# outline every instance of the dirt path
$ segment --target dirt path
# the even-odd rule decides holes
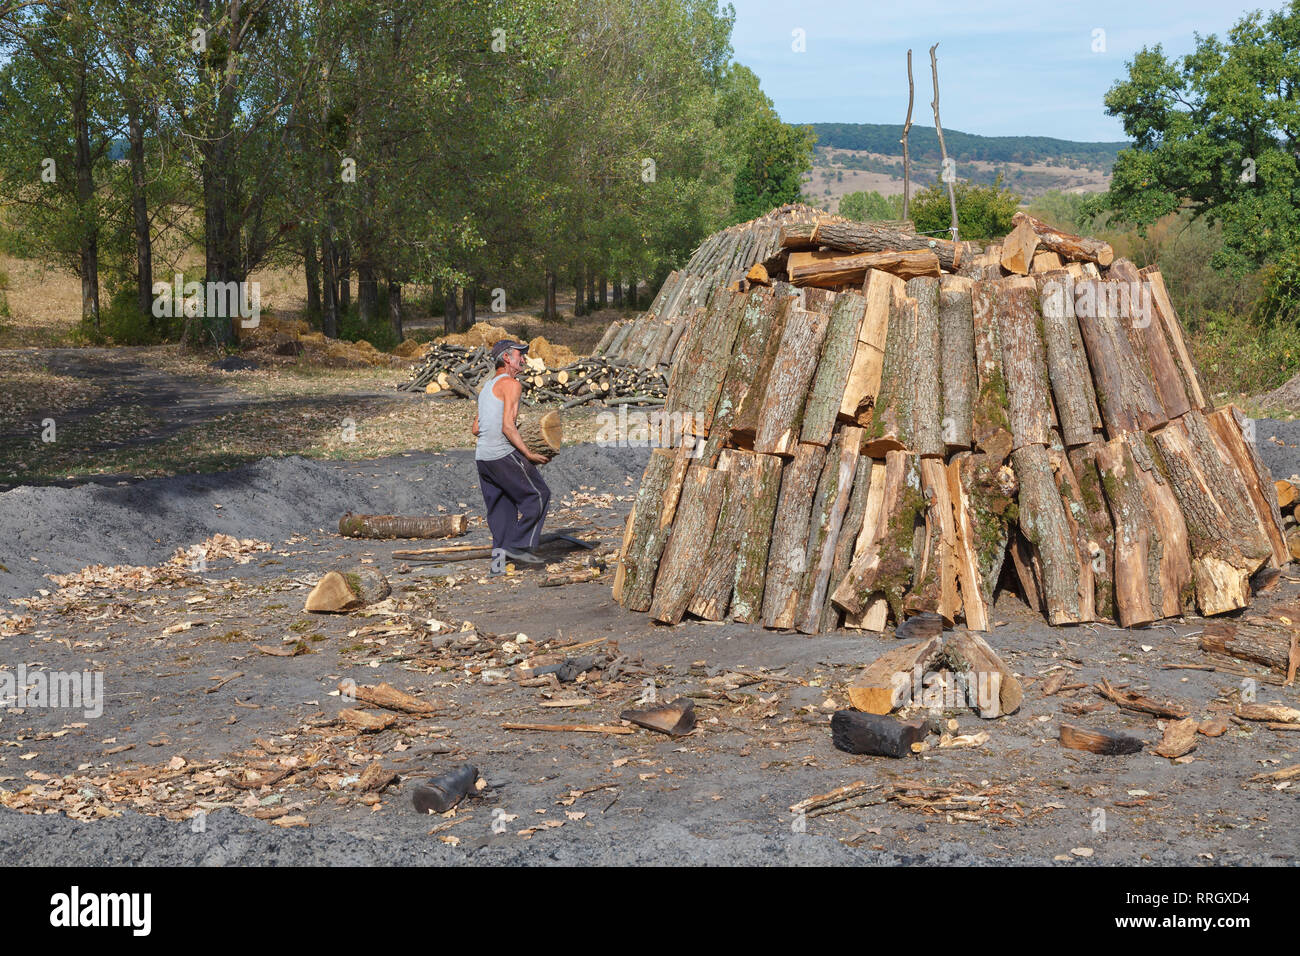
[[[831,747],[828,719],[857,670],[893,644],[890,638],[841,632],[809,638],[732,624],[690,623],[667,630],[611,603],[608,579],[547,589],[526,573],[488,580],[479,564],[404,567],[393,543],[348,541],[330,533],[328,519],[350,495],[378,508],[476,506],[469,457],[455,453],[356,463],[269,461],[230,475],[167,479],[96,491],[93,504],[79,499],[88,489],[25,489],[0,496],[0,543],[9,517],[66,514],[97,541],[109,525],[135,561],[153,563],[217,530],[272,542],[242,565],[223,558],[164,587],[96,591],[23,610],[33,619],[2,641],[9,667],[104,674],[103,716],[35,706],[0,715],[0,802],[14,809],[0,810],[0,846],[9,862],[310,863],[1039,862],[1078,866],[1146,863],[1295,864],[1300,802],[1293,788],[1249,780],[1255,774],[1300,763],[1300,734],[1234,725],[1224,737],[1201,739],[1190,763],[1175,764],[1149,753],[1107,758],[1061,749],[1055,736],[1070,707],[1100,699],[1090,688],[1103,676],[1154,697],[1181,700],[1197,718],[1228,712],[1242,691],[1238,675],[1168,667],[1205,661],[1196,648],[1197,620],[1133,632],[1103,627],[1049,629],[1012,596],[1000,600],[990,641],[1029,685],[1020,712],[991,722],[953,709],[959,733],[989,732],[987,743],[899,759],[850,757]],[[604,553],[615,549],[644,453],[582,446],[546,467],[557,497],[551,525],[578,526]],[[612,723],[652,687],[660,699],[695,694],[700,726],[686,738],[504,730],[505,723]],[[310,617],[299,611],[309,583],[326,569],[369,562],[390,576],[395,597],[371,613]],[[339,722],[338,683],[347,678],[362,686],[387,682],[436,706],[430,717],[400,716],[388,730],[361,734]],[[463,762],[475,763],[491,787],[447,818],[416,816],[409,801],[413,783]],[[524,686],[513,669],[540,649],[562,656],[606,649],[622,661],[616,675],[593,669],[578,683]],[[798,800],[859,780],[878,787],[857,810],[796,820],[787,809]],[[1106,705],[1085,722],[1157,741],[1156,721]],[[360,773],[375,762],[399,778],[374,794],[356,789]],[[1300,575],[1293,566],[1266,603],[1300,601]],[[1299,705],[1297,690],[1267,683],[1260,672],[1259,699]],[[1083,687],[1045,698],[1041,685],[1059,670]],[[264,787],[239,788],[249,770],[281,776]],[[69,552],[58,571],[88,563]],[[297,647],[306,652],[285,658],[264,652]],[[0,555],[11,567],[26,558],[11,551]]]

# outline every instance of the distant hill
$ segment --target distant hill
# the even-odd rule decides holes
[[[1046,137],[1024,136],[1003,136],[991,137],[945,129],[944,136],[948,154],[959,162],[980,162],[1030,164],[1050,162],[1078,166],[1098,167],[1109,174],[1120,150],[1129,146],[1129,142],[1078,142]],[[902,124],[808,123],[818,136],[817,146],[868,152],[901,157]],[[914,161],[938,163],[940,156],[937,136],[934,128],[914,123],[909,134],[909,150]]]

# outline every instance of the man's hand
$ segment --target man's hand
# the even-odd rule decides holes
[[[546,457],[529,450],[525,450],[524,453],[526,458],[531,462],[538,465],[542,465],[548,463],[550,459]]]
[[[479,419],[476,414],[471,430],[472,435],[476,438],[479,436],[480,429],[479,428]]]

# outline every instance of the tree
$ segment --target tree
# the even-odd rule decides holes
[[[1128,78],[1116,83],[1106,95],[1107,112],[1121,119],[1134,145],[1119,154],[1105,205],[1126,220],[1143,228],[1179,208],[1223,226],[1224,247],[1212,257],[1212,264],[1240,274],[1293,249],[1300,241],[1300,99],[1300,0],[1292,0],[1285,9],[1267,16],[1256,10],[1233,25],[1225,41],[1213,36],[1198,39],[1195,51],[1177,60],[1168,59],[1159,45],[1141,50],[1128,65]]]
[[[968,240],[987,241],[1004,237],[1012,228],[1012,218],[1019,204],[1019,198],[1012,192],[1002,188],[1000,175],[991,186],[978,186],[967,180],[960,180],[954,184],[961,238]],[[945,183],[938,182],[912,197],[910,213],[918,233],[947,236],[951,218],[949,195]]]
[[[852,220],[865,221],[896,220],[902,218],[902,194],[885,197],[875,190],[851,192],[841,197],[838,214]]]
[[[734,178],[732,222],[741,222],[757,217],[780,205],[800,201],[803,174],[810,170],[816,138],[810,126],[791,126],[780,120],[769,97],[761,91],[757,76],[745,66],[733,64],[726,74],[718,99],[718,116],[736,118],[724,122],[733,155]]]

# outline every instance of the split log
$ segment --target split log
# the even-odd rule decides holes
[[[900,758],[912,754],[912,745],[923,741],[927,733],[926,721],[920,720],[905,721],[892,717],[842,710],[833,713],[831,723],[833,744],[838,750],[857,755],[870,755]]]
[[[800,441],[823,445],[829,445],[842,406],[858,343],[866,306],[866,298],[857,292],[846,292],[837,296],[833,304],[821,354],[803,412]]]
[[[558,454],[563,444],[563,424],[558,411],[550,410],[538,416],[527,416],[518,426],[520,438],[530,450],[550,460]]]
[[[917,316],[911,346],[911,354],[916,370],[911,376],[912,451],[924,457],[943,457],[945,446],[942,418],[943,388],[941,378],[942,363],[939,312],[939,279],[924,277],[912,279],[905,284],[906,294],[917,302]]]
[[[1082,619],[1079,604],[1080,561],[1064,513],[1064,508],[1054,480],[1046,448],[1041,445],[1025,445],[1012,452],[1012,461],[1020,488],[1018,507],[1020,528],[1028,541],[1041,570],[1042,595],[1049,623],[1054,625],[1079,623]]]
[[[903,600],[904,613],[910,617],[925,612],[935,612],[949,628],[954,624],[959,606],[957,578],[956,543],[952,501],[948,488],[946,469],[942,461],[934,458],[922,458],[919,463],[922,496],[925,501],[924,525],[916,539],[912,586]]]
[[[887,454],[885,485],[881,506],[880,531],[873,542],[855,555],[848,573],[836,588],[833,596],[836,604],[848,613],[858,615],[866,609],[873,595],[879,593],[887,600],[896,620],[901,623],[905,618],[903,601],[912,584],[918,533],[923,533],[926,501],[922,494],[918,457],[907,452],[892,451]]]
[[[986,719],[1006,716],[1018,710],[1023,700],[1023,688],[1020,682],[989,644],[977,634],[957,630],[945,636],[944,657],[948,666],[959,675],[963,675],[968,705]]]
[[[761,612],[766,579],[766,569],[782,481],[783,460],[774,456],[756,455],[754,463],[753,491],[736,549],[734,581],[731,600],[731,615],[736,622],[752,623],[758,620]]]
[[[1078,488],[1089,536],[1087,555],[1090,560],[1094,590],[1093,607],[1098,620],[1116,621],[1114,577],[1115,569],[1115,545],[1114,524],[1107,504],[1097,460],[1098,444],[1090,443],[1070,449],[1068,456],[1071,470]]]
[[[918,306],[916,301],[903,295],[895,295],[891,301],[889,327],[880,386],[867,434],[867,443],[864,453],[873,458],[882,458],[889,452],[912,447],[914,436],[912,406],[914,391],[913,380],[918,372],[912,348],[917,336]]]
[[[871,459],[859,456],[852,480],[852,488],[836,542],[831,572],[827,586],[820,625],[822,631],[834,630],[840,626],[843,616],[839,608],[834,605],[829,593],[848,571],[858,539],[861,534],[871,488],[871,481],[874,464]],[[881,477],[883,482],[883,466]]]
[[[854,559],[876,541],[883,530],[882,510],[884,502],[888,469],[884,462],[873,461],[864,458],[870,465],[870,476],[861,527],[846,566],[836,574],[835,587],[848,576]],[[888,617],[888,604],[883,597],[870,598],[861,612],[855,613],[842,612],[834,600],[834,591],[828,604],[839,613],[843,613],[845,626],[854,629],[870,630],[878,633],[884,630]]]
[[[347,537],[377,539],[411,538],[430,539],[456,537],[466,533],[468,526],[468,515],[406,516],[353,514],[350,510],[339,520],[339,533]]]
[[[1152,383],[1141,367],[1122,324],[1131,320],[1122,315],[1124,305],[1119,283],[1102,280],[1084,280],[1076,283],[1075,310],[1091,367],[1097,396],[1108,437],[1113,438],[1131,431],[1151,431],[1164,425],[1169,419],[1154,392]]]
[[[792,457],[798,444],[804,407],[830,322],[830,308],[795,309],[783,330],[781,342],[767,382],[754,439],[753,451]]]
[[[734,424],[738,411],[754,384],[774,322],[785,307],[774,290],[760,289],[749,293],[735,338],[734,348],[715,408],[714,417],[700,460],[701,464],[714,466]]]
[[[1246,606],[1249,594],[1249,577],[1273,557],[1270,543],[1257,524],[1243,481],[1223,460],[1202,414],[1193,410],[1154,435],[1172,486],[1186,519],[1198,608],[1207,617]]]
[[[693,700],[688,697],[681,697],[671,702],[650,708],[624,710],[619,714],[620,719],[628,721],[644,728],[675,737],[687,734],[695,727],[696,719]]]
[[[715,529],[726,483],[726,474],[715,469],[695,465],[687,471],[680,502],[660,564],[654,587],[654,595],[649,611],[654,620],[671,625],[679,622],[689,604],[699,579],[699,550],[702,542],[710,541]]]
[[[1166,467],[1159,450],[1150,436],[1144,433],[1130,433],[1125,440],[1136,468],[1134,473],[1141,487],[1147,512],[1152,522],[1148,557],[1149,563],[1148,577],[1151,603],[1157,617],[1174,617],[1193,611],[1194,584],[1187,527],[1180,507],[1166,476]]]
[[[386,682],[375,685],[358,685],[352,680],[342,680],[337,685],[337,689],[348,698],[354,698],[359,701],[389,710],[416,715],[436,714],[437,708],[433,703],[398,690]]]
[[[1008,549],[1022,596],[1027,606],[1045,617],[1047,612],[1043,594],[1042,573],[1035,551],[1022,531],[1018,530],[1014,533]]]
[[[614,594],[628,610],[645,611],[650,607],[656,573],[672,527],[687,469],[691,461],[688,450],[682,447],[677,449],[653,449],[628,521],[628,533],[624,535],[626,543],[620,555],[614,583]]]
[[[759,424],[770,378],[774,369],[786,326],[792,313],[803,306],[804,294],[784,283],[778,283],[774,288],[772,310],[763,339],[762,351],[747,387],[740,392],[732,420],[729,443],[735,446],[752,449]],[[746,361],[747,365],[753,353],[748,351]],[[748,343],[751,348],[757,343],[752,340]],[[763,294],[756,290],[751,296]]]
[[[997,284],[994,301],[998,340],[1001,346],[1002,369],[1007,391],[1007,412],[1014,450],[1030,444],[1048,444],[1051,440],[1051,408],[1046,353],[1039,329],[1040,323],[1035,282],[1030,279],[1009,279]]]
[[[1141,752],[1144,745],[1143,741],[1132,736],[1108,730],[1084,728],[1062,723],[1059,729],[1059,738],[1062,746],[1108,756],[1124,755]]]
[[[323,575],[306,599],[304,611],[322,613],[339,613],[376,603],[391,595],[391,588],[386,578],[373,567],[360,566],[349,572],[330,571]]]
[[[1013,469],[994,456],[977,453],[955,457],[949,465],[949,483],[959,485],[959,492],[953,494],[954,510],[959,514],[962,557],[959,561],[960,583],[968,628],[975,630],[988,629],[977,626],[981,617],[987,618],[987,608],[992,606],[1006,556],[1016,509],[1018,487]]]
[[[913,683],[931,669],[931,665],[939,661],[945,642],[942,634],[889,649],[858,674],[847,690],[850,703],[857,710],[879,715],[887,714],[912,700]]]
[[[1230,462],[1242,480],[1250,498],[1258,523],[1268,538],[1272,549],[1274,566],[1281,567],[1291,560],[1275,484],[1253,441],[1247,441],[1242,425],[1244,416],[1235,406],[1230,405],[1205,416],[1207,423],[1224,455],[1225,462]]]
[[[860,284],[869,270],[878,269],[906,279],[924,276],[937,277],[941,274],[939,258],[932,251],[896,251],[850,254],[813,251],[791,253],[787,265],[788,280],[797,287],[810,286],[831,289]]]
[[[762,602],[762,624],[769,628],[793,628],[800,592],[807,569],[807,544],[809,539],[811,508],[827,451],[824,447],[808,444],[799,444],[792,459],[784,469],[767,559],[766,579]]]
[[[795,626],[801,633],[814,634],[819,633],[845,513],[847,509],[860,453],[863,430],[853,426],[844,426],[829,445],[813,505],[811,531],[807,546],[807,571],[800,589],[799,606],[795,616]]]
[[[752,285],[763,286],[768,286],[772,283],[767,270],[764,266],[762,262],[756,262],[745,275],[745,279]]]
[[[1129,316],[1124,325],[1140,367],[1153,385],[1156,396],[1169,420],[1177,418],[1192,408],[1178,367],[1161,325],[1154,302],[1152,284],[1144,279],[1131,261],[1123,258],[1115,261],[1108,271],[1108,278],[1122,282],[1121,290],[1125,289]]]
[[[1029,274],[1033,261],[1034,255],[1041,241],[1030,224],[1020,220],[1015,224],[1012,232],[1003,240],[1000,258],[1000,265],[1005,271],[1023,276]]]
[[[1098,240],[1074,235],[1057,230],[1043,222],[1022,212],[1018,212],[1013,215],[1012,223],[1017,226],[1025,223],[1032,228],[1041,246],[1045,250],[1056,253],[1066,260],[1091,262],[1103,267],[1110,265],[1114,257],[1113,250],[1109,244]]]
[[[1276,722],[1282,724],[1293,724],[1300,723],[1300,710],[1279,704],[1251,703],[1240,703],[1236,709],[1236,716],[1244,720]]]
[[[864,302],[864,316],[860,325],[851,368],[839,410],[839,417],[865,425],[869,424],[881,385],[890,315],[893,297],[905,295],[905,285],[902,279],[882,271],[872,269],[867,275],[863,288]]]
[[[972,283],[973,328],[977,391],[972,414],[972,437],[977,450],[1004,459],[1011,454],[1012,439],[1007,412],[1007,394],[995,306],[995,299],[998,293],[998,283],[992,280],[983,280]]]
[[[1038,283],[1048,370],[1065,444],[1070,447],[1086,444],[1103,437],[1100,432],[1102,426],[1086,352],[1074,309],[1074,282],[1067,271],[1055,271],[1039,277]]]
[[[1049,251],[1035,251],[1031,267],[1031,273],[1038,274],[1055,271],[1063,268],[1063,262],[1059,254]]]
[[[1099,563],[1095,556],[1098,552],[1089,512],[1083,502],[1083,494],[1065,450],[1048,448],[1048,457],[1062,503],[1064,517],[1074,545],[1074,554],[1078,571],[1078,605],[1080,623],[1097,620],[1095,569]]]
[[[1224,655],[1269,667],[1287,673],[1294,662],[1300,660],[1300,606],[1293,605],[1273,609],[1266,613],[1256,614],[1248,613],[1235,621],[1219,620],[1206,622],[1198,644],[1203,651]]]
[[[945,454],[971,449],[972,442],[973,404],[977,388],[975,365],[974,334],[971,291],[972,281],[958,276],[945,275],[940,279],[939,298],[939,311],[942,393],[942,428]]]
[[[688,609],[692,614],[705,620],[718,621],[725,617],[730,604],[735,575],[737,551],[749,512],[754,506],[755,483],[758,455],[740,449],[726,449],[721,453],[717,470],[726,476],[725,490],[714,532],[703,561],[696,569],[700,577]]]
[[[746,305],[745,297],[728,293],[719,297],[692,326],[682,355],[672,368],[665,411],[671,415],[680,415],[692,434],[700,438],[708,436],[725,376],[731,361],[733,347]]]
[[[823,220],[812,227],[793,225],[782,230],[782,246],[793,249],[814,249],[821,245],[841,253],[877,253],[895,251],[923,250],[934,254],[945,271],[954,272],[962,265],[965,244],[943,239],[914,235],[886,224],[849,221],[832,222]]]
[[[1139,274],[1149,285],[1156,316],[1160,327],[1173,353],[1188,400],[1196,408],[1207,413],[1213,410],[1210,392],[1205,386],[1188,347],[1186,333],[1169,297],[1162,275],[1157,266],[1149,266],[1139,270]]]
[[[1152,565],[1158,568],[1158,558],[1151,562],[1153,526],[1129,447],[1121,437],[1096,445],[1095,460],[1113,525],[1114,545],[1113,571],[1115,615],[1122,628],[1150,624],[1157,616],[1152,604],[1149,582]]]

